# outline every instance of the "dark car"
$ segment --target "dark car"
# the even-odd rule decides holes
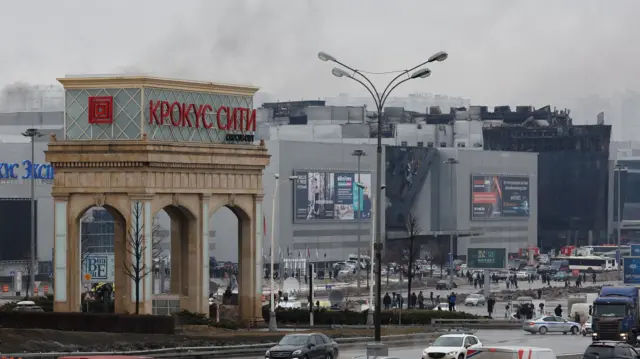
[[[450,290],[456,288],[457,288],[457,284],[454,282],[452,282],[452,287],[450,287],[448,281],[444,280],[440,280],[442,281],[438,281],[436,285],[436,290]]]
[[[624,342],[606,341],[599,341],[597,342],[593,342],[586,350],[583,356],[583,359],[635,359],[638,357],[638,353],[633,346]]]
[[[277,358],[290,359],[337,359],[339,352],[337,343],[322,333],[306,333],[304,334],[289,334],[283,337],[277,345],[269,349],[265,354],[265,359]]]

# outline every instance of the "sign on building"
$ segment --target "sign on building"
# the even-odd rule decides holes
[[[631,244],[630,247],[631,252],[631,256],[633,257],[637,256],[640,257],[640,244]]]
[[[623,257],[623,280],[625,284],[640,284],[640,257]]]
[[[469,248],[467,255],[467,266],[471,269],[502,269],[506,268],[506,248]]]
[[[113,254],[91,254],[83,261],[83,278],[87,282],[93,283],[100,282],[114,282],[115,268],[115,259]]]

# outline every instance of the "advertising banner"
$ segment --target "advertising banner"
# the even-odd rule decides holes
[[[114,282],[115,266],[115,261],[114,254],[90,254],[83,260],[83,281],[92,283],[103,282]],[[90,278],[88,281],[84,278]],[[85,275],[89,274],[89,276]]]
[[[640,284],[640,257],[623,257],[623,272],[624,276],[623,280],[625,284]]]
[[[631,244],[630,247],[631,255],[632,257],[636,257],[636,256],[640,257],[640,244]]]
[[[471,220],[486,219],[528,217],[530,212],[529,201],[529,191],[530,185],[528,177],[524,176],[488,175],[472,175]]]
[[[467,257],[468,268],[473,269],[502,269],[506,268],[506,248],[468,248]]]
[[[298,178],[295,184],[294,198],[295,206],[294,221],[319,220],[330,220],[341,221],[358,219],[367,220],[371,218],[371,173],[360,173],[360,181],[364,186],[364,190],[357,186],[359,174],[351,172],[320,172],[294,171]]]

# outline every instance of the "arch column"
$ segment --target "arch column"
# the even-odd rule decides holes
[[[209,315],[209,303],[208,299],[210,288],[210,277],[209,244],[209,202],[212,196],[208,195],[200,195],[200,204],[201,210],[199,216],[200,227],[201,229],[198,243],[201,244],[197,247],[200,251],[198,257],[201,261],[200,282],[197,293],[200,301],[199,306],[200,310],[198,312]]]
[[[262,299],[261,301],[263,287],[264,271],[264,255],[263,251],[264,247],[263,243],[264,237],[265,220],[262,207],[264,195],[262,193],[254,196],[255,215],[254,219],[255,227],[255,257],[256,263],[255,280],[254,319],[257,323],[265,320],[262,316]]]
[[[68,196],[55,196],[54,199],[54,270],[54,311],[59,312],[79,312],[81,308],[80,296],[81,292],[80,263],[80,246],[79,223],[74,223],[72,216],[69,216],[70,210],[70,202]]]

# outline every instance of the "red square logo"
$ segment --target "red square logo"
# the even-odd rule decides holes
[[[88,99],[88,120],[89,124],[113,124],[113,96],[90,96]]]

